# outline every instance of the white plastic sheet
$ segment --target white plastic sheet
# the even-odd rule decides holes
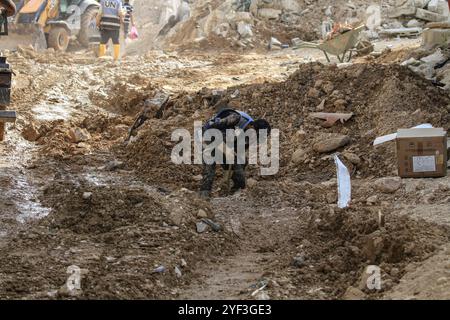
[[[337,154],[335,154],[334,159],[337,169],[337,174],[338,196],[338,207],[342,209],[342,208],[346,208],[350,205],[351,199],[351,179],[350,174],[346,166],[342,162],[339,158]]]
[[[386,142],[395,140],[397,137],[397,133],[392,133],[394,134],[391,134],[383,136],[376,138],[373,144],[374,146],[382,144]],[[411,129],[428,128],[432,128],[434,127],[430,124],[421,124],[421,125],[414,127]]]

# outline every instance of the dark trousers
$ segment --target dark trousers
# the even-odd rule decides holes
[[[102,45],[106,45],[110,39],[111,39],[114,45],[119,45],[120,43],[120,29],[103,29],[100,31],[101,35],[101,43]]]
[[[124,32],[125,38],[128,38],[130,31],[130,23],[124,23]]]
[[[203,168],[203,177],[201,187],[201,191],[212,191],[213,185],[215,179],[216,173],[216,164],[209,165],[204,163]],[[232,190],[244,189],[246,186],[245,169],[246,165],[241,165],[235,164],[237,165],[232,165],[232,177],[233,185]],[[224,170],[228,170],[230,165],[222,165]]]

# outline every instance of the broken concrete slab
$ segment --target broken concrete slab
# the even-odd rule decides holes
[[[426,29],[422,34],[422,46],[426,48],[426,49],[430,49],[440,45],[444,45],[450,42],[450,29]]]
[[[402,28],[386,29],[380,30],[379,33],[383,35],[392,36],[412,36],[419,35],[422,33],[423,29],[419,27],[414,27],[410,28]]]
[[[441,14],[440,14],[423,9],[420,9],[420,8],[416,10],[416,12],[415,16],[420,19],[427,21],[433,22],[437,22],[446,21],[447,19],[447,17]]]
[[[427,6],[427,9],[432,12],[442,15],[448,15],[449,11],[449,9],[447,1],[441,0],[430,0]]]
[[[389,18],[398,18],[404,16],[412,16],[416,14],[416,12],[417,8],[413,5],[406,5],[408,6],[400,7],[395,7],[388,9],[388,13],[387,13]]]

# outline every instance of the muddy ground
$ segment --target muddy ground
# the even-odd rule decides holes
[[[375,59],[357,59],[355,64],[344,68],[325,64],[323,56],[308,50],[255,54],[213,54],[152,51],[145,55],[126,58],[119,64],[97,59],[83,52],[60,55],[23,50],[8,55],[15,72],[12,109],[18,110],[19,117],[15,126],[8,126],[6,141],[0,144],[0,299],[178,299],[350,299],[410,299],[425,298],[448,299],[450,290],[449,236],[450,179],[398,180],[395,176],[395,145],[388,144],[375,148],[370,145],[375,137],[425,122],[448,129],[450,97],[446,92],[394,62],[408,50],[394,42],[403,50]],[[276,176],[260,177],[258,167],[249,167],[248,189],[229,197],[220,169],[211,201],[204,201],[197,196],[201,168],[197,166],[177,166],[170,162],[172,130],[178,128],[193,130],[193,120],[205,120],[214,113],[212,90],[222,89],[232,105],[256,116],[265,116],[281,133],[281,170]],[[347,144],[337,150],[352,173],[353,195],[351,208],[338,210],[335,170],[331,152],[318,151],[329,139],[346,137]],[[130,126],[148,98],[161,91],[171,94],[171,101],[160,115],[147,121],[130,144],[123,144]],[[325,128],[309,115],[316,111],[355,113],[348,122]],[[364,283],[364,271],[369,264],[381,267],[382,290],[368,290]],[[81,291],[69,292],[65,286],[70,265],[82,268]],[[219,232],[209,228],[199,234],[196,224],[203,219],[210,219],[221,226]]]

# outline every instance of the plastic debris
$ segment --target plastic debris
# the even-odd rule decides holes
[[[338,191],[338,207],[342,209],[346,208],[350,205],[351,199],[351,179],[350,174],[346,166],[342,162],[339,158],[337,154],[335,154],[334,157],[337,169]]]

